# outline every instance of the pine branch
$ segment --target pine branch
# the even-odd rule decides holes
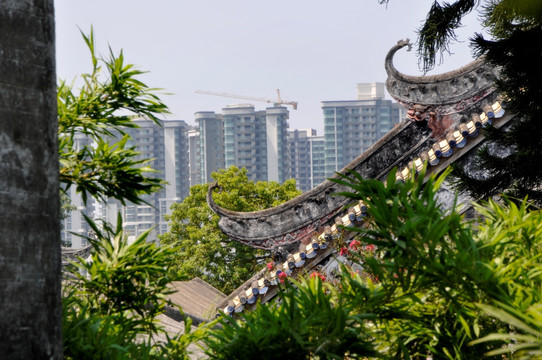
[[[446,3],[441,4],[437,1],[434,2],[429,12],[426,20],[424,24],[418,31],[418,54],[420,61],[422,71],[425,73],[434,68],[437,54],[440,54],[441,58],[445,51],[449,53],[449,46],[451,42],[456,40],[455,30],[461,25],[462,18],[475,8],[478,4],[478,0],[459,0],[452,4]]]

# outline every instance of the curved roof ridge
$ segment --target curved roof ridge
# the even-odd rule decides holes
[[[451,79],[459,75],[476,69],[484,65],[486,57],[482,56],[457,69],[438,74],[430,75],[420,75],[422,76],[404,74],[394,67],[393,58],[397,51],[406,46],[408,47],[407,51],[411,51],[411,44],[409,39],[404,40],[400,40],[387,53],[385,61],[385,68],[388,75],[394,78],[414,83],[426,83],[447,80]]]
[[[440,105],[456,103],[469,98],[481,92],[490,88],[494,85],[494,79],[498,72],[496,68],[489,66],[486,62],[484,56],[479,57],[473,61],[457,69],[439,74],[419,76],[405,74],[396,69],[393,63],[393,58],[396,52],[407,46],[409,52],[412,45],[408,39],[399,41],[389,50],[385,60],[385,67],[388,77],[386,81],[386,87],[390,95],[399,102],[407,106],[412,104],[425,105]]]
[[[308,237],[327,222],[349,203],[349,199],[341,196],[330,196],[333,194],[348,191],[349,187],[327,180],[315,188],[287,202],[272,208],[253,212],[238,212],[222,208],[213,201],[212,192],[218,185],[212,184],[209,188],[207,195],[208,204],[220,217],[218,225],[221,230],[231,238],[257,248],[269,249],[289,244]],[[429,135],[421,130],[412,122],[406,121],[395,127],[383,137],[367,151],[363,153],[342,169],[339,174],[347,175],[350,170],[358,172],[365,178],[381,178],[386,176],[390,169],[397,165],[402,157],[406,156],[426,142]],[[336,174],[331,178],[339,178],[341,175]]]

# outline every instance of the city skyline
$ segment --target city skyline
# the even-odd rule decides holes
[[[409,38],[415,42],[415,31],[424,19],[433,1],[404,2],[393,0],[386,6],[374,2],[347,0],[338,6],[325,1],[293,2],[278,1],[268,4],[236,0],[227,3],[213,0],[203,2],[165,1],[154,3],[152,7],[145,1],[86,2],[78,0],[56,0],[57,46],[57,77],[71,81],[74,76],[89,71],[90,60],[79,30],[88,33],[93,25],[98,51],[107,56],[109,44],[115,53],[123,49],[127,61],[148,72],[141,79],[153,87],[159,87],[174,95],[162,97],[173,113],[167,118],[183,120],[194,126],[194,114],[199,111],[221,111],[225,106],[248,102],[240,99],[195,94],[198,89],[274,99],[277,87],[285,100],[300,102],[297,110],[290,109],[290,123],[292,128],[314,128],[322,135],[323,123],[321,101],[355,99],[356,83],[385,81],[384,58],[389,48],[400,39]],[[475,19],[466,22],[466,27],[458,32],[458,38],[466,41],[452,45],[453,57],[445,56],[444,64],[431,73],[440,73],[457,68],[472,60],[467,39],[476,30],[476,14],[470,14]],[[415,53],[403,51],[396,55],[398,69],[409,74],[419,75]],[[250,102],[260,111],[271,105],[263,102]]]
[[[166,181],[161,191],[143,197],[145,204],[121,204],[118,200],[109,199],[105,202],[91,200],[85,205],[73,186],[68,194],[75,208],[63,222],[62,240],[66,246],[83,247],[87,242],[71,233],[86,235],[90,229],[79,210],[97,221],[115,223],[118,212],[122,214],[124,228],[131,236],[138,236],[143,232],[156,227],[148,239],[155,242],[157,235],[168,231],[168,224],[163,215],[170,215],[172,205],[183,201],[192,186],[213,181],[210,173],[233,166],[246,169],[248,178],[254,181],[275,181],[282,183],[291,178],[295,179],[299,190],[308,191],[322,182],[370,147],[405,117],[405,109],[399,104],[383,99],[384,83],[360,83],[358,87],[357,100],[323,102],[325,122],[324,134],[317,137],[315,129],[288,129],[289,110],[285,107],[270,107],[263,111],[256,111],[253,106],[239,105],[224,109],[222,113],[202,112],[196,114],[197,129],[190,129],[184,120],[163,120],[160,125],[146,119],[133,119],[138,127],[125,129],[130,138],[126,146],[135,148],[140,153],[136,159],[151,159],[149,165],[158,172],[154,175]],[[90,139],[82,135],[75,140],[82,146],[93,146]]]

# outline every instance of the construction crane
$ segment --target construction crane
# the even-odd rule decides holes
[[[195,93],[226,97],[242,99],[271,103],[275,106],[288,105],[292,106],[293,110],[297,110],[298,103],[293,101],[283,101],[281,98],[280,91],[281,90],[277,89],[277,99],[275,100],[270,99],[239,95],[217,92],[201,90],[196,90]]]

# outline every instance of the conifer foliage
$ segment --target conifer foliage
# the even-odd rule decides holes
[[[542,152],[542,123],[539,118],[542,110],[542,72],[540,68],[542,61],[542,2],[529,0],[493,2],[484,8],[486,24],[495,40],[487,40],[478,33],[473,40],[477,54],[486,56],[487,61],[501,70],[497,83],[498,90],[505,96],[506,110],[515,115],[516,119],[507,130],[490,128],[486,131],[486,136],[501,149],[505,148],[512,149],[503,156],[485,146],[480,154],[479,168],[486,170],[487,176],[482,180],[473,178],[461,171],[456,172],[460,179],[460,185],[478,197],[490,195],[496,191],[506,191],[513,197],[522,198],[526,196],[538,204],[542,203],[542,170],[540,163]]]
[[[539,165],[542,152],[542,125],[538,118],[542,107],[542,72],[539,67],[542,62],[542,2],[538,0],[458,0],[450,3],[435,1],[432,6],[423,25],[418,31],[418,56],[421,70],[425,73],[434,67],[437,57],[450,50],[450,44],[457,40],[455,31],[460,27],[463,17],[477,8],[481,24],[492,38],[486,39],[482,34],[475,34],[470,40],[476,56],[485,55],[486,61],[500,69],[500,74],[496,82],[498,92],[502,95],[507,112],[517,117],[508,129],[489,128],[483,132],[494,145],[482,147],[477,165],[479,171],[466,172],[457,168],[453,171],[460,189],[469,191],[474,198],[485,198],[498,192],[505,192],[514,197],[522,198],[528,196],[539,205],[542,201],[542,192],[540,188],[542,177],[542,170]],[[381,0],[382,4],[390,0]]]

